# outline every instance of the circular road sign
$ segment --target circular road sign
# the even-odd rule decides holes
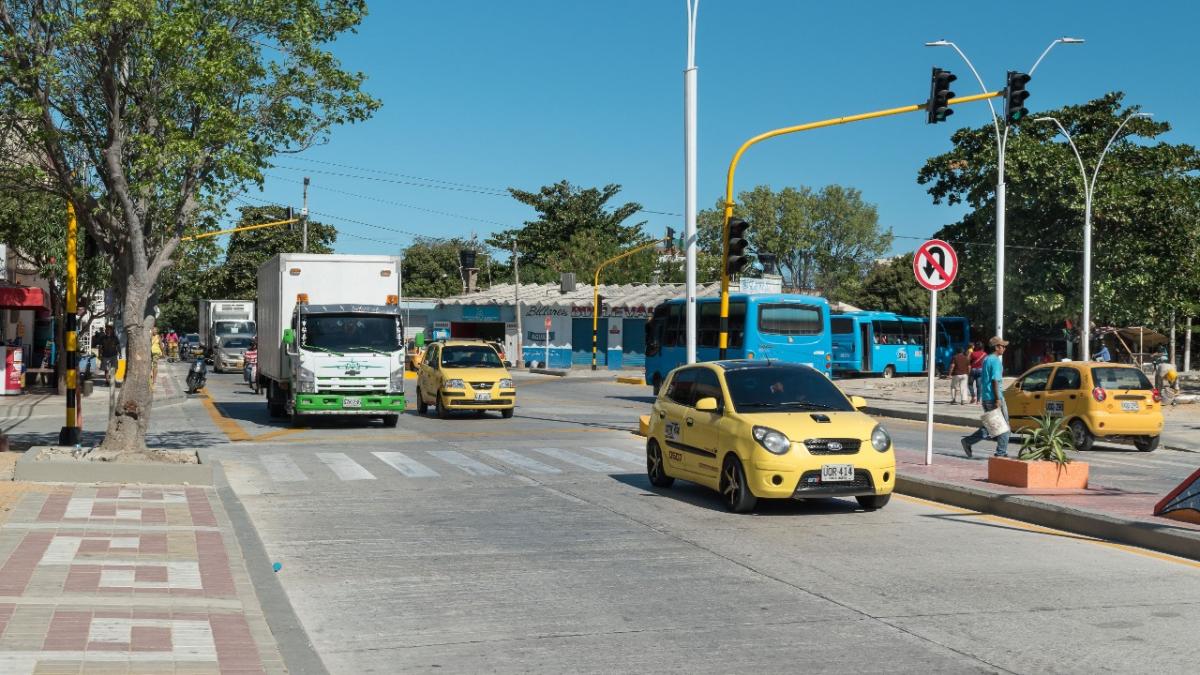
[[[940,291],[950,286],[958,273],[958,261],[956,253],[952,247],[944,241],[935,239],[924,242],[918,249],[914,257],[913,267],[915,276],[919,284],[931,291]]]

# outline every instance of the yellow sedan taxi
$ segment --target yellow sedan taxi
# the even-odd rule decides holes
[[[1040,417],[1047,416],[1063,418],[1072,433],[1075,449],[1082,451],[1089,450],[1097,438],[1123,441],[1131,439],[1139,451],[1148,452],[1157,448],[1163,427],[1162,396],[1137,366],[1104,362],[1080,362],[1066,361],[1036,366],[1023,374],[1004,393],[1013,431],[1032,428]]]
[[[895,485],[895,457],[889,433],[877,422],[857,409],[866,406],[860,397],[847,398],[824,374],[806,365],[764,361],[730,360],[683,366],[671,372],[652,408],[646,449],[648,478],[656,487],[669,487],[677,477],[718,490],[728,509],[739,514],[752,510],[760,498],[783,499],[854,497],[866,511],[886,506]]]
[[[503,418],[511,418],[514,412],[516,392],[514,381],[494,348],[483,341],[458,339],[432,343],[426,350],[419,365],[416,395],[418,413],[424,415],[432,405],[438,417],[445,419],[454,411],[473,411],[481,415],[488,410],[499,410]]]

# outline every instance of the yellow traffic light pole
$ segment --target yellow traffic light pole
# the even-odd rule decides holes
[[[729,274],[726,264],[729,254],[729,223],[733,213],[734,203],[734,179],[737,166],[742,156],[751,146],[768,139],[788,134],[900,114],[915,112],[926,109],[926,102],[901,107],[836,118],[777,129],[755,136],[743,143],[733,156],[727,174],[723,224],[723,253],[721,265],[721,290],[720,311],[719,358],[725,359],[728,341],[729,293]],[[1004,90],[950,99],[947,104],[953,105],[962,104],[1004,96]]]
[[[182,237],[181,241],[191,241],[233,233],[253,230],[301,222],[301,218],[292,218],[288,219],[253,225],[239,227],[211,232],[204,233]]]
[[[593,323],[592,346],[592,355],[591,370],[597,370],[598,317],[599,313],[599,286],[600,272],[610,264],[634,254],[657,245],[667,239],[657,239],[629,250],[600,263],[595,272],[593,287]]]

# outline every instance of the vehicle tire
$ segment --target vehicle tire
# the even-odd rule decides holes
[[[438,418],[444,420],[449,419],[449,413],[444,404],[444,397],[439,393],[435,398],[435,412]]]
[[[726,456],[721,474],[720,491],[726,506],[732,513],[746,513],[752,511],[757,502],[757,498],[751,493],[748,487],[743,467],[738,457],[732,452]]]
[[[882,374],[885,379],[890,379],[894,377],[896,373],[896,368],[892,365],[888,365],[883,370]]]
[[[478,410],[474,412],[474,417],[478,419],[479,418],[483,418],[486,414],[487,410]]]
[[[419,388],[415,392],[417,411],[419,415],[426,415],[428,411],[428,404],[425,402],[423,397]]]
[[[389,428],[394,428],[398,426],[399,416],[398,414],[393,414],[391,415],[386,415],[382,417],[383,426]]]
[[[295,428],[299,428],[303,427],[307,425],[309,421],[305,415],[293,413],[291,420],[291,426]]]
[[[1157,448],[1161,437],[1159,436],[1141,436],[1134,439],[1135,447],[1142,452],[1152,452]]]
[[[1083,421],[1079,419],[1074,419],[1069,425],[1075,450],[1082,452],[1086,452],[1090,450],[1094,443],[1094,437]]]
[[[652,390],[654,395],[658,396],[662,385],[663,379],[661,374],[655,373],[652,379]]]
[[[510,419],[514,416],[515,408],[509,408],[501,410],[501,414],[503,419]]]
[[[857,496],[856,498],[861,508],[867,511],[874,511],[884,507],[890,501],[891,493],[883,495],[875,495]]]
[[[672,486],[675,479],[667,475],[661,449],[656,439],[650,439],[647,443],[647,474],[650,482],[653,486],[665,488]]]

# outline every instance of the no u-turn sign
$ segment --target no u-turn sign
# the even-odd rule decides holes
[[[958,262],[956,252],[949,244],[941,240],[929,240],[921,245],[914,256],[913,266],[916,280],[925,288],[931,291],[938,291],[943,290],[951,284],[956,276],[958,269]]]

